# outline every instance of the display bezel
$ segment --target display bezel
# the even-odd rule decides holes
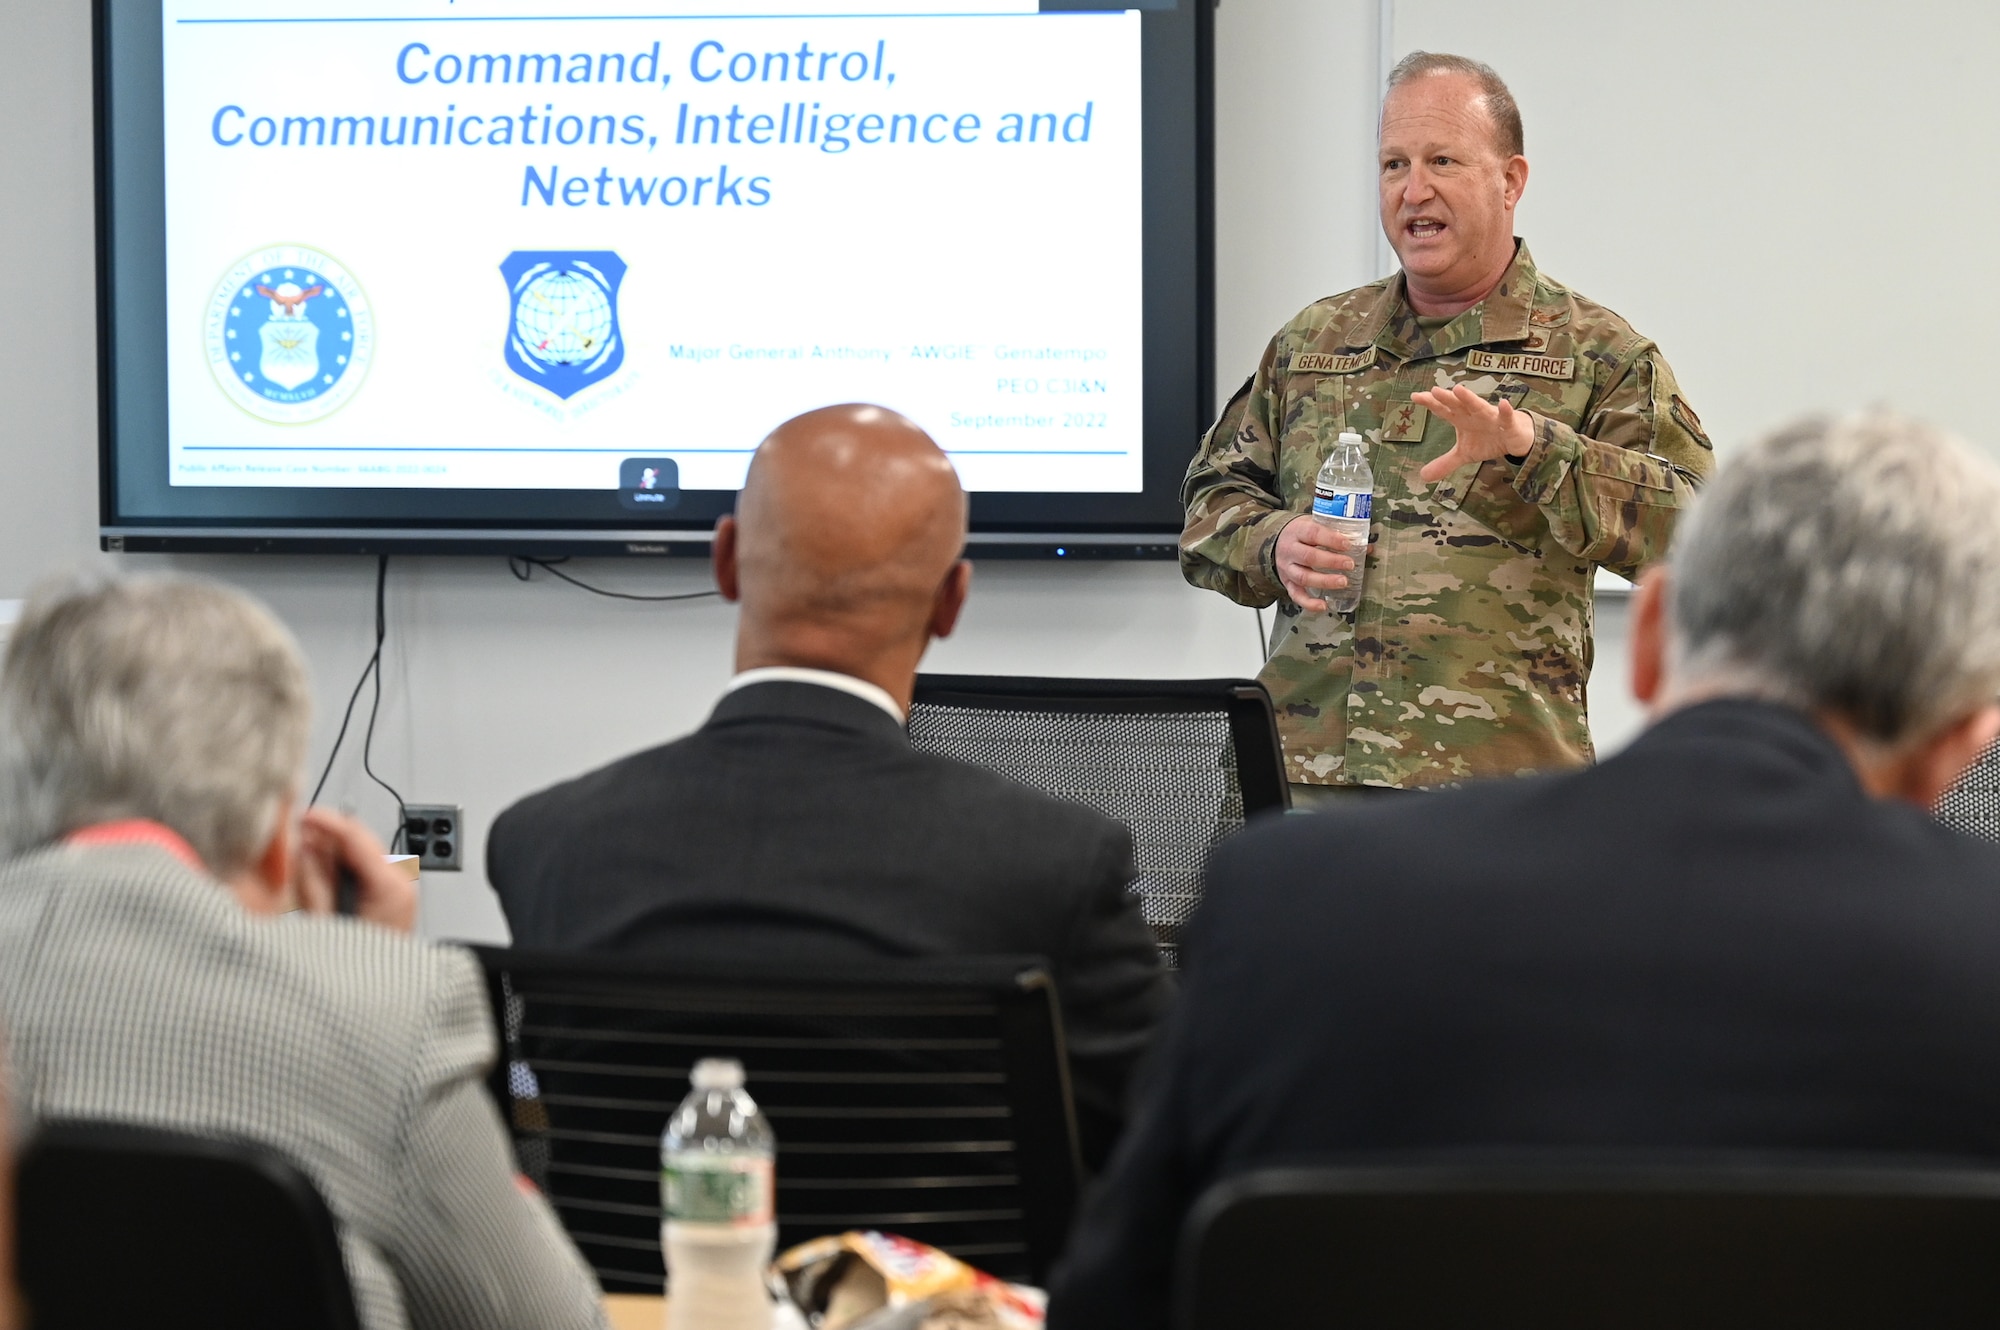
[[[100,537],[105,548],[128,551],[705,554],[716,517],[734,508],[735,491],[683,491],[675,512],[653,519],[620,507],[613,490],[306,489],[172,486],[168,483],[162,31],[160,0],[94,0],[99,368]],[[1213,408],[1212,0],[1146,0],[1126,6],[1083,0],[1042,0],[1045,11],[1131,7],[1143,10],[1144,488],[1138,493],[976,493],[971,496],[971,544],[991,557],[1169,557],[1181,522],[1178,490],[1189,458]]]

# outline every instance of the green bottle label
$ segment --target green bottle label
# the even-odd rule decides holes
[[[771,1222],[773,1214],[774,1173],[771,1159],[744,1155],[680,1156],[663,1165],[661,1177],[663,1217],[672,1222],[750,1226]]]

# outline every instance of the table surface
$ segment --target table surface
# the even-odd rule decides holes
[[[657,1296],[624,1294],[606,1294],[602,1297],[607,1320],[612,1330],[665,1330],[665,1303],[663,1298]]]

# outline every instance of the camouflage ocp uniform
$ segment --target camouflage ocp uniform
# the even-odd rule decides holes
[[[1205,437],[1182,489],[1187,515],[1179,556],[1187,580],[1253,606],[1281,603],[1270,658],[1261,675],[1275,702],[1292,782],[1416,787],[1585,763],[1592,759],[1585,696],[1592,655],[1592,572],[1598,564],[1627,576],[1663,553],[1679,512],[1712,466],[1712,448],[1658,349],[1618,316],[1542,276],[1521,244],[1513,264],[1486,301],[1427,331],[1406,301],[1401,274],[1309,306],[1274,337],[1258,367]],[[1376,486],[1364,595],[1354,617],[1302,611],[1288,599],[1273,564],[1279,531],[1311,506],[1315,475],[1344,429],[1363,435]],[[1428,486],[1417,472],[1453,446],[1455,430],[1410,400],[1415,391],[1460,383],[1532,413],[1536,440],[1526,456],[1467,466]]]

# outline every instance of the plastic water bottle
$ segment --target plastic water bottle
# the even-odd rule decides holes
[[[662,1240],[667,1270],[671,1321],[676,1330],[772,1330],[774,1308],[765,1278],[775,1247],[774,1196],[775,1135],[744,1087],[745,1074],[740,1061],[703,1058],[691,1071],[692,1090],[671,1116],[662,1136]]]
[[[1365,455],[1361,435],[1344,431],[1316,477],[1313,519],[1348,538],[1355,567],[1347,572],[1348,586],[1321,593],[1331,612],[1345,614],[1355,611],[1362,595],[1372,510],[1373,476]]]

